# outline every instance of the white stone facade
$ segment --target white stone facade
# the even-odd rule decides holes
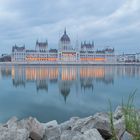
[[[123,55],[118,55],[117,57],[117,61],[120,62],[124,62],[128,63],[132,62],[136,62],[136,54],[121,54]]]
[[[139,62],[140,62],[140,53],[137,53],[136,56],[136,61]]]
[[[60,39],[59,41],[59,45],[58,49],[48,49],[48,42],[42,42],[36,41],[36,43],[35,50],[27,50],[26,51],[25,46],[21,47],[13,46],[12,51],[12,61],[15,62],[34,62],[32,63],[41,62],[82,62],[110,62],[112,63],[116,61],[115,53],[114,49],[107,48],[105,49],[99,50],[95,50],[94,42],[92,41],[91,43],[89,42],[84,41],[84,43],[81,43],[81,46],[77,46],[74,48],[72,47],[71,42],[71,41],[65,30],[63,35]]]
[[[26,54],[26,51],[25,46],[21,47],[19,47],[15,45],[14,47],[13,45],[12,52],[12,61],[22,62],[25,61],[25,60],[26,56],[25,58]]]

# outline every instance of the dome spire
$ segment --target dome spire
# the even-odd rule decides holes
[[[70,42],[70,39],[66,32],[66,28],[65,27],[64,33],[60,40],[61,41],[63,42],[66,41]]]
[[[66,35],[66,28],[65,26],[64,34]]]

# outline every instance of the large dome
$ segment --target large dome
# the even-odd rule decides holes
[[[64,32],[64,33],[60,40],[62,42],[70,42],[70,39],[66,32],[66,28]]]

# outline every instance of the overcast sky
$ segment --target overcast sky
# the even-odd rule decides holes
[[[96,48],[101,48],[105,46],[110,46],[116,49],[117,52],[124,52],[122,51],[131,52],[140,52],[140,0],[0,0],[0,54],[5,53],[10,53],[13,44],[21,45],[25,44],[28,49],[34,49],[36,40],[48,40],[49,48],[58,48],[58,41],[63,32],[66,26],[68,34],[72,41],[72,45],[75,46],[76,39],[78,38],[79,42],[85,40],[90,41],[94,40]]]

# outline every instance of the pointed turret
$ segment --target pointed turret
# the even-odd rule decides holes
[[[92,45],[94,48],[94,41],[92,41]]]
[[[48,40],[46,40],[46,44],[48,45]]]
[[[78,35],[76,41],[75,46],[75,48],[78,52],[79,48],[79,44]]]
[[[65,27],[64,33],[66,36],[66,29]]]

